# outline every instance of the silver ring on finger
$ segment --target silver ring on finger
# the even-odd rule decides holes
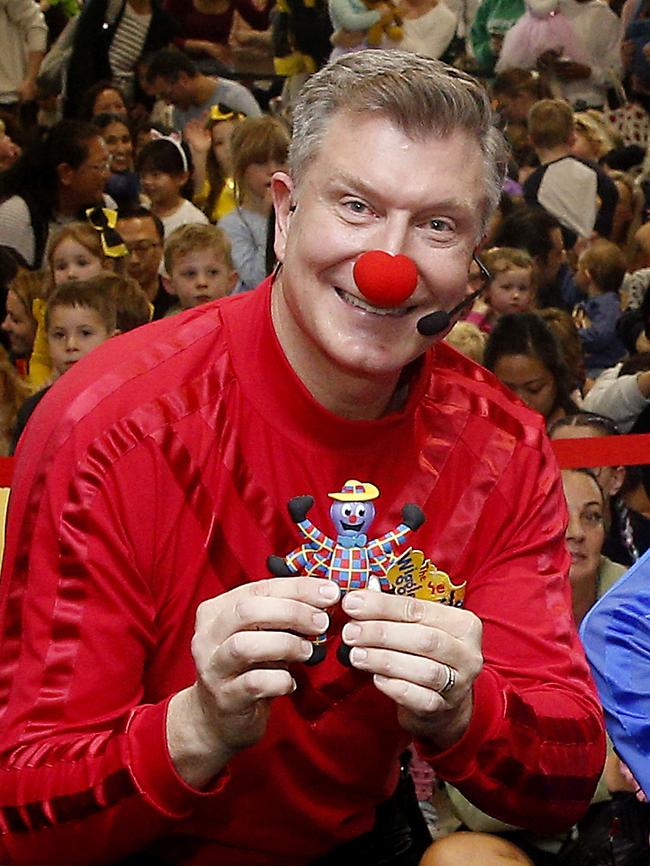
[[[441,688],[438,689],[438,693],[443,696],[451,690],[454,686],[456,682],[456,673],[454,669],[449,666],[450,665],[445,664],[446,671],[447,675],[446,680]]]

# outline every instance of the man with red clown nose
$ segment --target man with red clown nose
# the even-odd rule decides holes
[[[0,743],[0,862],[72,866],[151,862],[189,866],[416,865],[424,848],[410,824],[398,757],[411,742],[432,767],[484,810],[509,823],[555,832],[573,823],[589,802],[605,754],[600,711],[572,622],[561,488],[541,418],[518,402],[485,371],[440,342],[467,294],[468,267],[500,194],[506,157],[483,88],[462,72],[414,55],[376,50],[343,57],[309,79],[296,106],[288,172],[274,175],[277,271],[253,292],[208,304],[110,341],[55,384],[27,427],[18,451],[0,589]],[[267,557],[286,557],[302,540],[286,503],[310,495],[313,525],[326,526],[331,493],[348,479],[376,486],[374,537],[399,526],[404,505],[414,504],[426,518],[391,555],[386,575],[391,591],[352,589],[342,597],[336,581],[303,573],[271,577]],[[348,665],[329,652],[320,664],[309,667],[313,639],[324,632],[349,646]]]

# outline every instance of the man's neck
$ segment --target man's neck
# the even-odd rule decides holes
[[[403,408],[408,398],[408,380],[401,371],[382,377],[363,376],[354,372],[347,373],[339,367],[333,372],[334,363],[313,346],[287,311],[280,311],[277,291],[273,291],[271,311],[275,331],[282,348],[292,368],[315,400],[335,415],[351,420],[374,420]]]
[[[147,297],[148,301],[153,304],[158,293],[161,288],[160,279],[157,275],[151,282],[146,285],[140,284],[142,289]]]
[[[192,104],[196,107],[200,106],[209,101],[218,82],[217,77],[210,77],[202,74],[198,74],[193,81],[192,94]]]
[[[571,155],[571,152],[567,144],[562,144],[551,148],[541,148],[539,147],[535,149],[541,164],[547,164]]]

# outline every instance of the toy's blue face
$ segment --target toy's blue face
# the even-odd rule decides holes
[[[354,531],[366,534],[375,516],[375,508],[372,502],[341,502],[337,501],[330,507],[330,515],[339,535],[346,531]]]

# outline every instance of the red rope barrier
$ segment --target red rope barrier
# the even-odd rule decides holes
[[[590,438],[553,440],[551,444],[561,468],[578,468],[589,467],[650,464],[650,434],[637,434],[633,435],[609,436],[599,436]]]
[[[639,435],[599,436],[590,438],[553,440],[551,444],[561,468],[575,468],[609,466],[650,464],[650,434],[637,434]],[[15,457],[0,457],[0,487],[11,486]]]

